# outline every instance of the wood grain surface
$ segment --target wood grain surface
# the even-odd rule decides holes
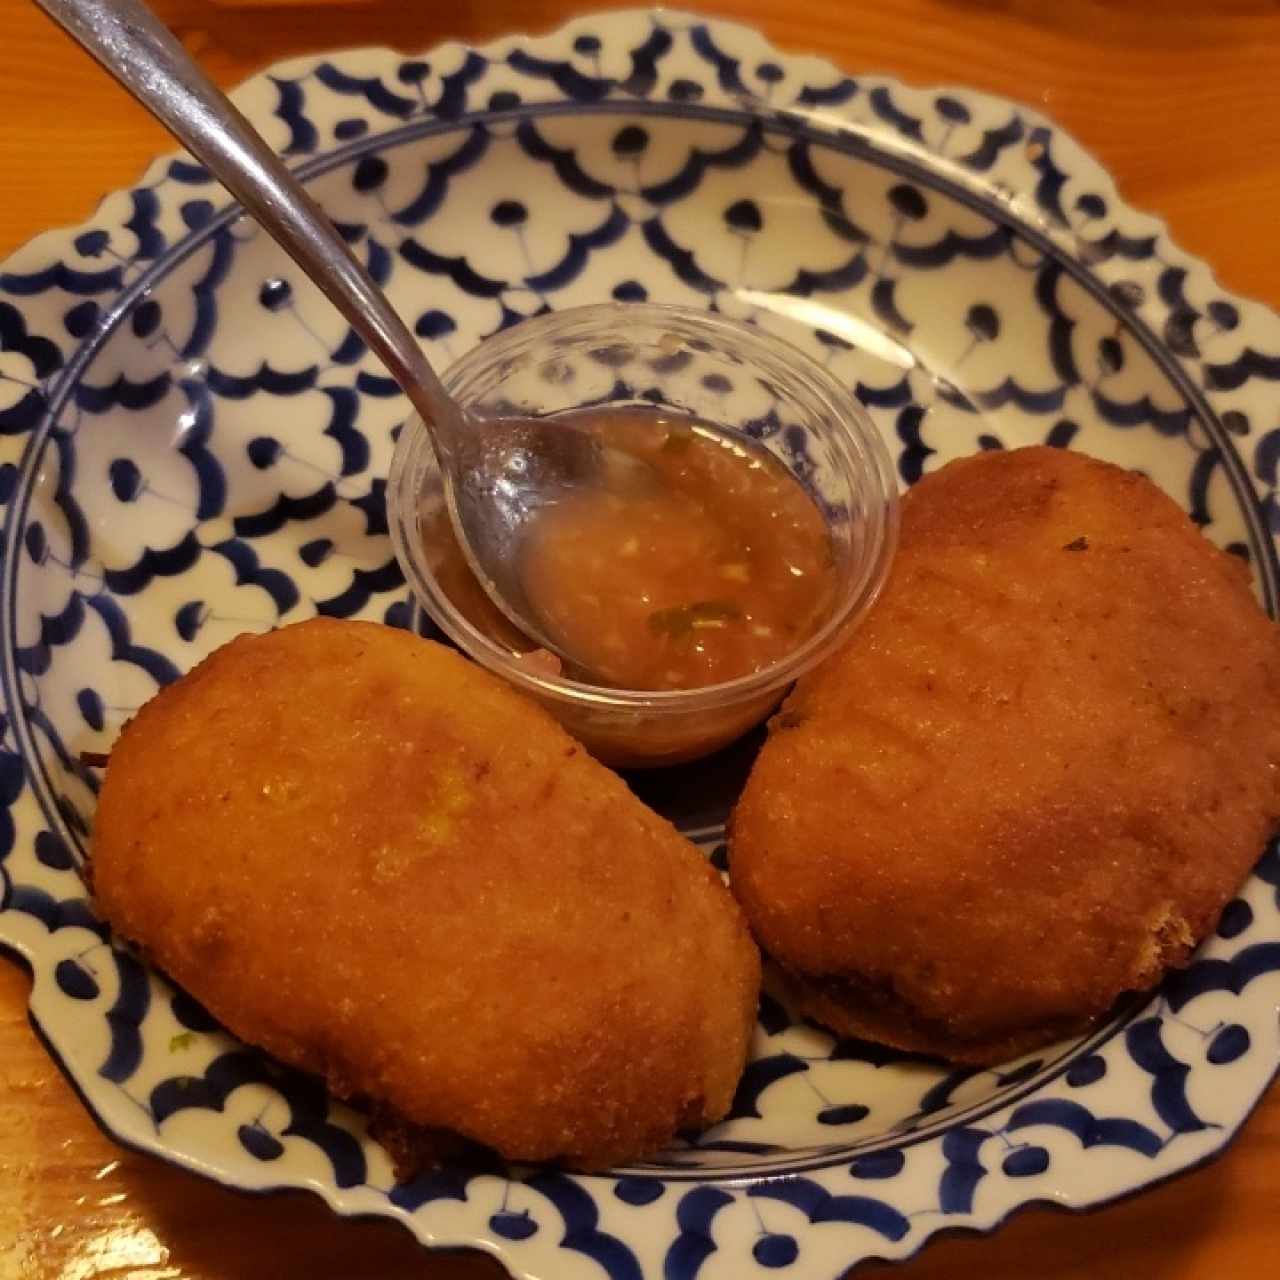
[[[1050,113],[1103,161],[1134,206],[1162,214],[1183,247],[1212,261],[1226,287],[1280,306],[1280,5],[1274,0],[987,0],[702,0],[694,7],[753,23],[783,49],[824,54],[850,71],[884,71],[916,83],[961,83],[1023,100]],[[502,1273],[484,1257],[428,1255],[392,1223],[342,1222],[305,1194],[245,1197],[119,1148],[101,1134],[40,1045],[25,1016],[28,977],[17,965],[0,960],[0,1276],[36,1280],[211,1280],[393,1277],[406,1280],[479,1280]],[[1003,1277],[1194,1280],[1274,1275],[1280,1253],[1280,1091],[1273,1090],[1222,1160],[1127,1202],[1084,1217],[1028,1210],[990,1238],[962,1237],[938,1241],[896,1273],[909,1280]],[[128,184],[169,141],[159,127],[59,36],[27,0],[0,0],[0,256],[43,229],[84,220],[101,194]],[[458,0],[307,4],[305,0],[162,0],[156,5],[221,84],[230,85],[279,57],[324,48],[378,43],[416,52],[448,37],[480,40],[515,29],[545,30],[603,0]]]

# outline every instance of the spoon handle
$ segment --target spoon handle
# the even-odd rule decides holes
[[[34,0],[37,5],[59,25],[174,134],[308,274],[381,359],[445,449],[458,437],[459,415],[410,332],[318,206],[237,108],[212,84],[173,35],[140,0]]]

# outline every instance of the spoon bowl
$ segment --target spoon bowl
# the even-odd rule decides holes
[[[539,610],[529,598],[520,565],[531,528],[541,513],[583,489],[601,489],[626,497],[656,489],[661,480],[643,461],[574,426],[527,416],[464,416],[469,428],[450,466],[442,470],[443,493],[452,525],[464,533],[458,544],[473,576],[517,631],[540,648],[556,655],[569,670],[582,670],[581,657],[563,647],[539,621]]]

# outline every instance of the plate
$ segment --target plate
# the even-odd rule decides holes
[[[444,1171],[401,1185],[361,1116],[224,1033],[200,1006],[115,943],[94,915],[81,877],[99,775],[80,754],[104,750],[140,703],[231,636],[320,613],[418,626],[386,535],[384,475],[405,402],[346,325],[188,157],[164,157],[78,228],[41,235],[0,270],[0,501],[4,501],[0,875],[0,939],[33,970],[32,1019],[92,1112],[117,1140],[241,1189],[309,1188],[341,1214],[392,1217],[428,1246],[484,1248],[518,1277],[703,1280],[784,1273],[834,1277],[865,1257],[906,1258],[940,1228],[986,1229],[1033,1201],[1083,1209],[1137,1190],[1214,1156],[1243,1122],[1280,1063],[1280,854],[1269,848],[1191,967],[1087,1037],[988,1071],[956,1070],[797,1024],[768,996],[730,1120],[648,1163],[590,1178],[552,1170]],[[241,87],[236,99],[292,162],[441,364],[530,313],[614,297],[713,306],[798,340],[864,401],[891,445],[904,485],[954,455],[1033,442],[1075,448],[1149,473],[1219,543],[1248,561],[1267,610],[1277,605],[1280,319],[1222,291],[1206,267],[1174,248],[1160,222],[1127,209],[1107,175],[1068,137],[1032,110],[962,89],[918,89],[775,51],[750,29],[670,12],[633,11],[581,18],[550,36],[441,47],[418,59],[368,48],[286,61]],[[723,817],[751,744],[720,759],[636,784],[719,859]]]

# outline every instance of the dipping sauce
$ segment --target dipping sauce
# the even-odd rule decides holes
[[[549,635],[611,685],[635,689],[686,689],[721,683],[766,668],[807,640],[830,614],[835,579],[831,541],[826,519],[798,481],[766,450],[692,421],[639,408],[565,414],[580,429],[597,432],[614,448],[648,463],[657,476],[652,491],[623,496],[594,490],[575,495],[542,514],[532,528],[522,564],[526,591]]]
[[[832,542],[826,518],[804,488],[766,449],[685,417],[646,408],[577,410],[559,417],[579,429],[599,433],[610,447],[648,464],[654,480],[624,495],[589,489],[555,504],[532,522],[521,565],[527,595],[547,633],[592,672],[592,682],[639,690],[692,689],[725,682],[769,667],[811,637],[831,613],[836,583]],[[518,652],[532,647],[495,608],[469,572],[442,510],[428,528],[428,549],[439,584],[459,610],[493,639]]]

